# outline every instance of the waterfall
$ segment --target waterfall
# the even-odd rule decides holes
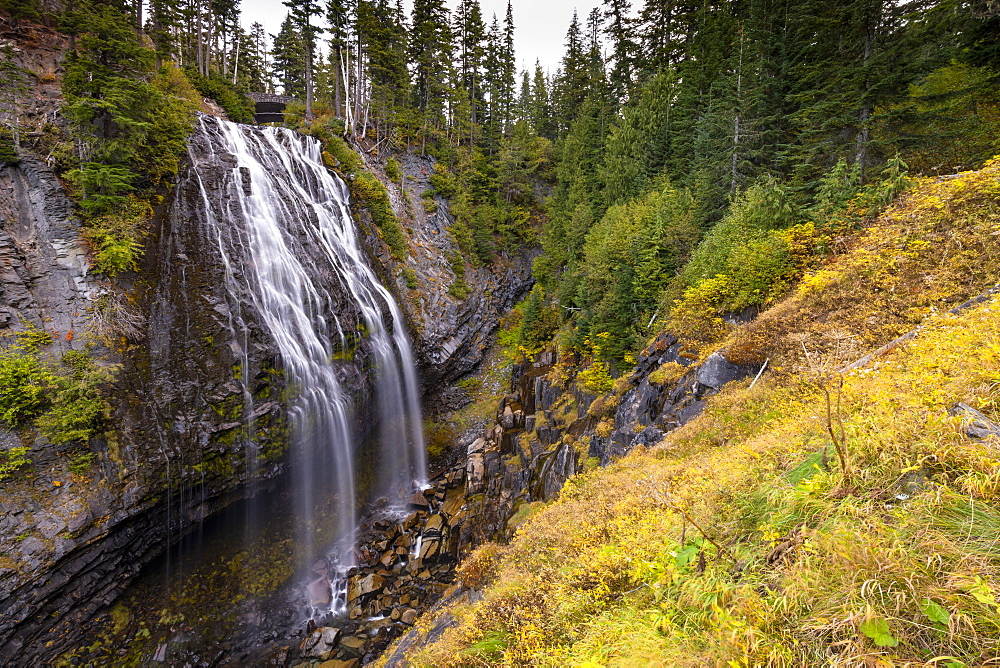
[[[199,119],[200,150],[191,152],[192,171],[200,189],[199,223],[205,226],[206,238],[214,239],[232,289],[251,294],[255,314],[280,351],[280,364],[286,381],[293,483],[299,524],[299,551],[311,559],[322,546],[314,544],[320,523],[339,537],[350,536],[355,527],[357,447],[354,441],[355,399],[345,390],[343,360],[359,358],[371,369],[374,394],[368,403],[376,409],[380,447],[377,490],[393,499],[425,482],[425,460],[415,366],[402,315],[390,292],[378,280],[360,248],[349,209],[347,185],[323,165],[319,142],[283,128],[255,128],[201,115]],[[336,496],[334,516],[316,513],[323,494]],[[247,331],[240,314],[233,331]]]

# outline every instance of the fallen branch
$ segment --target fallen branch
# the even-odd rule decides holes
[[[839,369],[838,373],[845,373],[866,365],[875,358],[884,355],[900,345],[916,337],[924,327],[923,323],[909,332],[900,336],[866,356]],[[1000,293],[1000,283],[948,311],[948,314],[957,315],[970,308],[986,301],[994,295]]]

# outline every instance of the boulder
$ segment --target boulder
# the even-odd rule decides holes
[[[331,627],[323,627],[317,629],[307,636],[300,644],[300,656],[307,658],[314,658],[322,660],[328,659],[332,653],[337,647],[341,637],[342,632],[339,628]]]
[[[504,429],[514,429],[516,422],[515,417],[510,405],[507,405],[504,410],[500,418],[500,423]]]
[[[348,587],[348,601],[353,602],[366,595],[379,590],[385,585],[385,578],[380,575],[372,573],[361,577],[354,576],[351,580]]]
[[[484,453],[478,452],[479,453],[470,454],[467,461],[467,494],[475,494],[483,491],[484,487],[485,470]]]
[[[656,443],[664,436],[663,432],[654,426],[648,426],[641,432],[634,437],[630,445],[630,449],[639,445],[647,447]]]
[[[444,518],[439,514],[435,514],[430,516],[425,524],[424,529],[425,534],[440,534],[442,529],[445,525]]]
[[[407,502],[407,509],[424,510],[429,509],[429,502],[423,493],[418,492],[413,494]]]
[[[360,668],[360,662],[356,657],[351,659],[345,660],[331,659],[318,664],[318,668]]]
[[[701,386],[717,391],[730,382],[744,378],[756,370],[750,365],[737,365],[730,362],[719,351],[709,356],[697,371],[697,381]]]
[[[984,440],[992,436],[996,437],[1000,435],[1000,425],[994,422],[982,413],[964,403],[960,402],[951,407],[949,411],[952,415],[961,416],[962,420],[962,427],[966,436],[973,439],[980,440]]]

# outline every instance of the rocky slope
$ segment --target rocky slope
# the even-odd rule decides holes
[[[459,566],[460,585],[383,659],[384,665],[531,665],[535,663],[638,665],[653,663],[712,665],[741,660],[753,665],[815,665],[845,661],[921,663],[945,655],[975,666],[997,653],[997,553],[982,548],[997,535],[997,333],[1000,250],[993,241],[1000,218],[1000,161],[981,170],[943,179],[924,179],[868,228],[857,230],[843,252],[806,277],[785,298],[752,320],[732,326],[717,351],[695,366],[670,334],[661,335],[642,353],[632,374],[581,412],[585,397],[564,380],[574,365],[545,369],[553,360],[544,356],[519,376],[534,392],[514,387],[489,437],[476,443],[470,456],[470,486],[483,468],[498,525],[518,528],[511,542],[484,546]],[[546,470],[574,469],[587,456],[594,458],[545,506],[523,502],[550,498]],[[944,621],[966,624],[962,636],[947,634]]]
[[[410,323],[426,393],[435,396],[434,412],[456,407],[461,401],[449,384],[477,369],[493,341],[503,315],[525,296],[533,283],[531,268],[538,249],[525,246],[505,249],[491,265],[478,266],[467,265],[465,279],[471,291],[463,300],[448,293],[456,277],[448,259],[457,249],[447,230],[454,221],[445,198],[435,195],[433,212],[426,209],[420,195],[431,188],[429,179],[435,164],[432,158],[408,151],[395,156],[401,166],[402,178],[395,182],[384,173],[388,155],[378,156],[364,150],[367,145],[363,143],[361,154],[368,168],[387,188],[392,206],[408,238],[409,254],[403,263],[394,259],[369,225],[369,241],[374,254],[386,269],[386,277],[401,304]]]

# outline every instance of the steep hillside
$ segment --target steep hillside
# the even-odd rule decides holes
[[[1000,654],[1000,496],[1000,429],[996,422],[1000,366],[1000,300],[995,295],[1000,273],[1000,163],[992,161],[983,170],[920,183],[862,233],[844,241],[849,249],[803,279],[789,296],[745,326],[735,327],[717,350],[733,361],[769,365],[760,378],[734,382],[706,401],[703,415],[605,468],[570,477],[557,500],[542,509],[536,503],[508,546],[485,545],[459,568],[463,588],[391,653],[387,665],[713,665],[897,665],[900,661],[979,665]]]

